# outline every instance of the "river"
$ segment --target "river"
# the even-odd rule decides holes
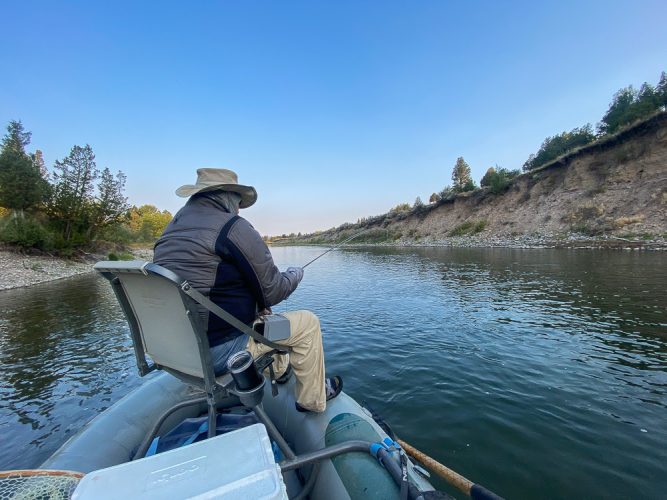
[[[305,308],[318,312],[323,326],[328,372],[342,374],[348,394],[368,403],[388,421],[399,436],[454,469],[508,498],[542,497],[661,498],[667,486],[667,252],[417,248],[351,248],[332,253],[308,267],[299,289],[274,311]],[[0,293],[0,396],[0,469],[37,467],[86,421],[142,383],[136,372],[128,329],[107,282],[93,274]],[[323,249],[312,247],[272,248],[276,262],[281,266],[304,264]]]

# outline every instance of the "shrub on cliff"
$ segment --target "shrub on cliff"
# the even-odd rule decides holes
[[[624,126],[647,117],[659,110],[667,108],[667,75],[663,71],[657,88],[646,82],[637,91],[631,85],[620,90],[615,94],[609,108],[603,117],[598,127],[599,132],[603,134],[613,134]]]
[[[487,170],[487,172],[481,180],[479,184],[483,187],[489,187],[492,192],[497,194],[505,191],[509,186],[512,180],[521,173],[517,170],[510,170],[503,168],[496,169],[492,167]]]
[[[523,171],[528,171],[539,167],[553,160],[578,147],[581,147],[594,141],[596,137],[590,124],[584,126],[575,128],[568,132],[566,131],[551,137],[547,137],[536,154],[531,154],[523,166]]]

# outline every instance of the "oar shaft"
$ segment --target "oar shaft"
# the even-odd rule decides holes
[[[409,455],[437,474],[444,479],[450,484],[468,496],[476,500],[502,500],[502,498],[478,484],[476,484],[422,452],[400,439],[395,439],[405,451]]]
[[[474,483],[463,476],[445,466],[429,456],[415,448],[401,439],[397,439],[397,441],[406,452],[429,469],[436,473],[452,485],[470,497],[470,491]]]

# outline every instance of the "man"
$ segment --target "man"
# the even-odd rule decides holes
[[[203,168],[197,170],[197,181],[195,185],[184,185],[175,192],[179,197],[190,197],[184,207],[177,213],[155,245],[154,262],[176,273],[218,305],[244,323],[250,326],[260,313],[270,313],[270,308],[288,297],[297,287],[303,276],[303,269],[292,267],[282,272],[275,266],[270,251],[257,231],[244,219],[238,215],[239,209],[253,205],[258,197],[254,187],[238,184],[236,173],[227,169]],[[296,379],[296,404],[299,411],[323,412],[326,407],[326,401],[338,395],[343,387],[341,377],[325,378],[324,357],[319,319],[310,311],[295,311],[282,314],[289,319],[291,336],[276,343],[290,347],[289,362],[286,356],[277,356],[274,364],[278,381],[287,381],[292,370]],[[208,337],[216,374],[225,371],[227,359],[234,353],[246,348],[255,358],[270,350],[268,346],[260,344],[211,313],[208,318]]]

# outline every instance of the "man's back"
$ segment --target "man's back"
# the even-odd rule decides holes
[[[297,286],[298,280],[285,273],[281,273],[274,264],[270,253],[260,236],[246,220],[237,215],[230,213],[212,197],[203,194],[191,198],[172,220],[155,246],[154,261],[188,280],[190,284],[244,323],[249,324],[255,319],[257,311],[276,304],[288,296]],[[232,339],[241,334],[216,316],[210,316],[208,328],[209,340],[213,346]]]

